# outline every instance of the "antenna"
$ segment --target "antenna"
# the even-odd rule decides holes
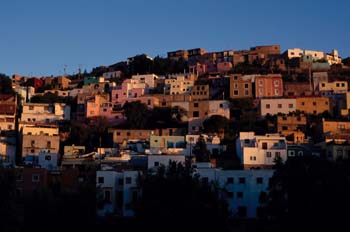
[[[66,71],[67,65],[65,63],[64,68],[64,76],[66,76]]]

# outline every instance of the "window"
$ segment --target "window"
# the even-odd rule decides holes
[[[266,109],[270,109],[270,104],[266,104]]]
[[[51,141],[47,141],[47,148],[51,148]]]
[[[288,126],[282,126],[282,130],[288,130]]]
[[[199,111],[194,111],[193,113],[193,117],[199,117]]]
[[[313,102],[313,105],[316,106],[316,102]]]
[[[239,91],[238,90],[234,90],[233,93],[234,96],[238,96],[239,95]]]
[[[345,84],[343,83],[340,84],[342,85],[340,86],[345,87]]]
[[[275,94],[276,96],[279,95],[279,89],[275,89]]]
[[[104,193],[104,201],[107,202],[111,202],[111,191],[108,189],[107,191],[105,188]]]
[[[104,182],[104,177],[98,177],[98,182],[99,184],[103,184]]]
[[[322,83],[321,86],[324,87],[325,87],[325,83]]]
[[[32,174],[32,182],[39,182],[40,180],[40,175],[38,174]]]
[[[279,158],[280,156],[280,152],[275,152],[275,158]]]
[[[129,136],[132,134],[129,132],[127,132],[126,135]]]
[[[274,83],[275,86],[279,86],[279,81],[277,80],[275,80]]]
[[[294,156],[295,155],[295,151],[291,150],[289,151],[288,152],[289,157],[290,156]]]
[[[237,198],[242,199],[243,197],[243,192],[237,192]]]
[[[157,162],[154,162],[154,166],[157,167],[159,166],[159,162],[155,161]]]
[[[35,141],[33,139],[31,142],[31,146],[35,146]]]
[[[293,108],[293,104],[290,104],[288,105],[289,109]]]
[[[222,103],[218,106],[221,108],[223,108],[223,104]]]
[[[244,83],[244,88],[248,89],[249,87],[250,86],[246,83],[245,85]]]
[[[208,177],[203,177],[202,180],[203,185],[204,184],[208,184],[209,182],[209,181]]]
[[[336,87],[339,87],[340,86],[339,83],[336,83]]]
[[[199,104],[198,103],[194,103],[194,107],[198,107]]]
[[[230,191],[228,192],[227,193],[227,197],[229,198],[233,198],[234,197],[234,193]]]
[[[240,177],[239,180],[240,185],[241,184],[245,184],[245,178],[244,177]]]
[[[132,178],[130,177],[126,177],[125,183],[127,184],[131,184],[132,182]]]
[[[29,110],[34,110],[34,106],[30,105],[29,108]]]
[[[51,160],[51,156],[50,155],[46,155],[45,158],[45,160],[50,161]]]
[[[235,75],[233,79],[236,80],[238,80],[238,76]]]
[[[278,104],[278,108],[282,108],[282,104]]]
[[[267,148],[267,142],[263,142],[262,145],[262,149],[266,150]]]
[[[305,102],[301,102],[301,105],[305,105]]]
[[[249,90],[245,89],[244,91],[244,95],[247,96],[249,95]]]
[[[238,84],[236,82],[234,85],[235,90],[236,89],[238,88]]]
[[[256,159],[256,156],[250,156],[250,160],[253,161],[257,160]]]
[[[233,184],[234,182],[234,178],[232,177],[228,177],[226,182],[228,183],[226,184]]]
[[[261,177],[260,177],[256,178],[257,185],[258,184],[263,184],[263,178]]]
[[[242,206],[238,207],[238,216],[242,218],[245,218],[247,214],[247,207],[245,206]]]
[[[259,82],[259,86],[263,86],[263,80],[259,80],[258,84]]]
[[[120,136],[120,132],[116,132],[116,135],[119,136]]]
[[[267,158],[271,158],[271,152],[266,152],[266,156]]]

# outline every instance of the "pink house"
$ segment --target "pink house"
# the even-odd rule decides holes
[[[146,83],[141,83],[137,80],[128,79],[123,82],[121,86],[119,86],[111,91],[111,98],[112,103],[123,103],[129,99],[130,98],[137,98],[145,94]]]
[[[279,97],[283,96],[283,83],[282,76],[279,74],[270,74],[268,75],[259,75],[255,77],[255,94],[256,98],[271,97]]]

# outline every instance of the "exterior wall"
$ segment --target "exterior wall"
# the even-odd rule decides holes
[[[104,82],[104,78],[102,77],[97,77],[94,76],[90,77],[85,77],[84,80],[84,86],[88,86],[92,84],[101,83],[99,82]]]
[[[148,169],[155,168],[162,166],[168,167],[170,161],[174,161],[178,163],[183,163],[184,165],[185,160],[185,156],[181,155],[148,155],[147,158],[147,167]]]
[[[122,73],[121,71],[112,71],[114,72],[109,72],[103,73],[103,77],[106,79],[116,78],[120,78]]]
[[[106,104],[110,104],[111,107],[111,103],[109,103],[109,96],[107,95],[95,95],[93,99],[87,101],[86,106],[86,117],[88,118],[92,117],[101,116],[101,115],[103,111],[102,105],[103,106]]]
[[[209,85],[194,85],[191,90],[191,100],[195,101],[202,100],[209,100]]]
[[[234,65],[230,62],[221,62],[217,63],[217,71],[220,72],[227,72],[231,70],[232,70],[233,66]]]
[[[304,53],[304,51],[298,48],[293,48],[295,49],[288,49],[287,51],[287,55],[288,59],[297,58],[301,57]]]
[[[256,167],[273,167],[275,158],[279,156],[283,160],[281,161],[286,161],[287,157],[287,148],[286,141],[285,137],[278,134],[267,134],[264,136],[258,136],[253,133],[255,132],[240,132],[240,135],[236,142],[237,146],[237,154],[239,158],[240,158],[245,169]]]
[[[23,105],[23,110],[21,118],[21,121],[30,122],[50,122],[60,120],[70,120],[70,107],[62,103],[47,104],[41,103],[26,103],[24,104]]]
[[[16,99],[14,96],[6,95],[0,95],[0,132],[2,131],[15,130],[16,111],[16,107],[17,103],[16,104]]]
[[[15,169],[16,175],[17,176],[16,181],[16,190],[20,195],[24,196],[31,195],[36,192],[40,192],[42,190],[47,190],[49,186],[48,172],[47,170],[42,168],[37,168],[21,167]]]
[[[58,154],[59,150],[59,135],[58,128],[38,127],[24,126],[22,129],[22,157],[26,157],[28,155],[37,156],[43,148],[44,149],[49,149],[49,153],[53,153]]]
[[[14,166],[15,165],[16,147],[16,138],[14,137],[10,137],[0,136],[0,159],[2,163],[6,166],[6,165],[10,165]]]
[[[331,110],[330,101],[328,97],[298,97],[300,98],[296,98],[296,106],[297,104],[296,110],[298,110],[306,114],[320,114],[324,112],[325,111],[331,112]]]
[[[335,161],[339,159],[350,159],[350,144],[347,142],[329,142],[328,144],[327,142],[326,149],[327,157],[329,160],[333,160]]]
[[[185,144],[185,140],[184,136],[164,136],[150,135],[150,148],[184,148]]]
[[[300,129],[304,129],[305,128],[307,123],[307,119],[306,116],[302,116],[286,115],[284,116],[277,116],[277,130],[279,133],[286,130],[293,131]]]
[[[186,50],[176,50],[178,51],[169,52],[167,53],[167,57],[170,59],[175,60],[179,60],[180,58],[184,58],[182,59],[187,60],[188,58],[188,51]]]
[[[285,114],[296,111],[296,99],[287,98],[283,99],[282,98],[280,99],[261,99],[260,102],[260,110],[261,116],[264,116],[268,114],[273,115],[280,113]]]
[[[147,85],[145,86],[148,88],[155,88],[157,83],[156,81],[158,78],[158,76],[154,74],[146,74],[144,75],[136,75],[132,76],[131,80],[137,80],[141,82],[139,83],[143,83]]]
[[[323,120],[322,124],[323,126],[323,133],[329,133],[333,134],[340,133],[349,132],[350,130],[350,121],[329,121]]]
[[[230,76],[230,98],[236,99],[241,98],[250,98],[253,96],[252,89],[252,83],[250,78],[246,78],[243,76],[236,74]]]
[[[123,143],[124,140],[145,140],[149,141],[151,135],[162,135],[166,136],[171,135],[177,135],[178,133],[178,129],[176,128],[169,128],[165,129],[147,130],[135,130],[129,129],[131,130],[118,129],[114,129],[110,131],[113,132],[113,142],[117,144]]]
[[[278,97],[283,96],[283,85],[282,76],[280,75],[266,75],[264,76],[256,76],[255,81],[255,94],[256,98],[269,97]]]
[[[69,91],[67,90],[45,90],[43,94],[39,94],[41,95],[44,95],[48,93],[51,93],[61,97],[68,97],[69,95]]]
[[[13,90],[20,95],[22,99],[21,98],[22,102],[27,102],[29,101],[31,97],[35,95],[35,88],[30,86],[26,87],[27,86],[15,86],[17,87]],[[28,100],[27,97],[27,91],[28,93]]]
[[[332,82],[320,82],[319,85],[319,91],[332,91],[334,93],[346,93],[348,90],[348,85],[347,81],[336,81]]]
[[[303,82],[305,83],[297,82],[284,82],[284,96],[294,97],[301,96],[307,96],[312,94],[312,85],[311,88],[309,82]]]
[[[212,183],[217,183],[222,190],[226,193],[224,196],[228,204],[229,212],[230,216],[244,218],[257,218],[263,216],[259,214],[260,202],[261,198],[266,197],[268,193],[269,181],[273,174],[273,170],[226,170],[212,169],[198,169],[197,173],[202,181],[207,180],[209,184]]]

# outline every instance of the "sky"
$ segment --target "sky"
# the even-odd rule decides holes
[[[144,53],[153,57],[158,55],[166,57],[168,51],[201,47],[209,51],[219,51],[227,49],[240,50],[259,45],[280,44],[282,52],[289,48],[299,48],[329,52],[333,49],[337,49],[343,58],[348,57],[350,52],[350,1],[346,0],[295,0],[291,1],[275,0],[165,0],[6,0],[0,0],[0,72],[9,75],[18,74],[30,76],[63,75],[65,66],[67,74],[77,73],[79,68],[89,71],[94,67],[113,64],[135,55]]]

